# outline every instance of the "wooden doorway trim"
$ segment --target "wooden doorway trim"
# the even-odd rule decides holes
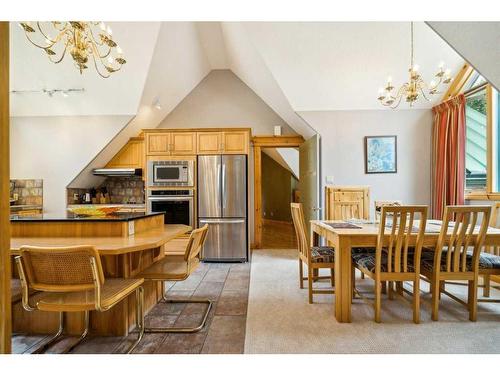
[[[10,283],[11,277],[10,254],[10,202],[9,204],[10,188],[9,181],[10,177],[9,166],[9,156],[10,152],[9,145],[9,22],[0,22],[0,235],[0,334],[0,353],[11,353],[11,298]]]
[[[259,249],[262,245],[262,190],[261,186],[262,180],[262,160],[261,156],[262,148],[287,148],[298,147],[306,140],[300,135],[289,136],[285,135],[286,136],[256,136],[252,137],[252,141],[254,150],[254,237],[253,248]]]

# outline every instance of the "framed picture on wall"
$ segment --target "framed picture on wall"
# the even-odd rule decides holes
[[[365,136],[365,174],[386,173],[397,173],[397,136]]]

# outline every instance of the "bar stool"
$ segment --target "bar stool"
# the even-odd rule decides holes
[[[144,335],[144,315],[143,308],[144,294],[142,286],[144,279],[133,279],[111,278],[105,279],[99,255],[96,249],[91,246],[78,246],[54,248],[23,246],[20,250],[21,255],[16,258],[22,290],[22,303],[25,310],[30,311],[36,310],[54,312],[59,312],[59,331],[33,353],[43,353],[63,335],[65,327],[65,312],[84,312],[84,330],[76,343],[65,349],[64,353],[71,351],[86,338],[89,330],[89,320],[90,311],[106,312],[135,291],[136,297],[136,317],[138,336],[129,348],[126,353],[133,351]],[[31,305],[29,290],[38,291],[35,305]]]
[[[199,256],[201,249],[203,248],[208,230],[208,223],[201,228],[193,230],[189,238],[183,258],[179,261],[177,257],[166,256],[161,260],[155,263],[148,268],[141,272],[138,276],[148,281],[155,281],[159,282],[172,281],[181,281],[187,279],[190,275],[198,266],[200,261]],[[145,327],[145,331],[149,333],[194,333],[199,331],[203,328],[205,324],[212,306],[212,301],[205,299],[178,299],[172,300],[167,297],[165,290],[160,303],[168,303],[172,304],[183,303],[206,304],[207,306],[204,314],[199,325],[195,327]]]

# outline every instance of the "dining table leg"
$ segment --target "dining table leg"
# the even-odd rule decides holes
[[[335,234],[333,240],[335,251],[335,316],[338,322],[342,322],[351,323],[351,310],[352,288],[352,284],[351,277],[352,273],[351,252],[351,240],[349,236],[344,236]]]

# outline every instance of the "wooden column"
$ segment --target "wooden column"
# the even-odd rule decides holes
[[[9,147],[9,22],[0,22],[0,353],[11,353],[11,307],[10,284],[11,275],[10,260],[10,226],[9,181],[10,177],[9,168],[9,156],[10,152]]]
[[[262,184],[261,151],[261,147],[257,146],[254,146],[254,247],[258,249],[262,247],[262,189],[261,182]]]

